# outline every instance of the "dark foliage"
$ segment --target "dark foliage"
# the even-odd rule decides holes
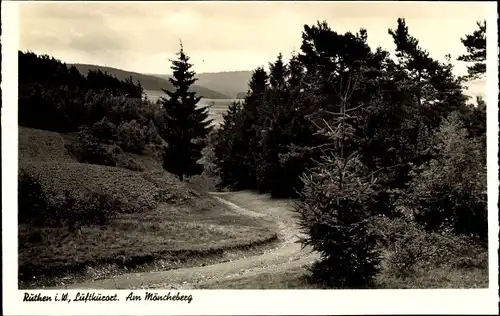
[[[72,146],[71,150],[81,161],[114,166],[115,162],[113,151],[119,150],[115,146],[120,146],[122,150],[138,153],[142,153],[148,144],[159,140],[156,124],[159,110],[159,106],[142,99],[143,92],[140,83],[134,84],[130,78],[123,81],[100,71],[90,70],[86,76],[81,75],[74,66],[68,67],[63,63],[47,56],[37,56],[36,54],[19,52],[19,125],[24,126],[60,132],[76,132],[84,128],[88,135],[80,139],[80,143]],[[102,146],[103,143],[111,146]]]
[[[379,256],[375,250],[376,242],[375,236],[369,230],[370,218],[370,200],[373,196],[372,184],[368,181],[358,179],[364,168],[357,158],[346,160],[339,157],[329,156],[308,175],[304,177],[305,186],[299,203],[296,208],[300,216],[300,224],[306,236],[302,241],[304,245],[308,245],[321,254],[321,259],[312,267],[313,277],[331,287],[344,288],[359,288],[370,286],[378,270]]]
[[[40,224],[47,215],[46,213],[48,209],[47,203],[41,184],[32,176],[21,169],[18,176],[18,217],[19,223],[31,222],[35,224]]]
[[[135,84],[130,79],[121,81],[105,73],[98,71],[91,71],[85,76],[79,73],[74,66],[68,67],[60,61],[46,55],[39,56],[31,52],[18,52],[19,95],[19,125],[24,126],[60,132],[76,132],[82,124],[91,125],[101,120],[111,110],[104,105],[109,98],[121,96],[141,100],[143,93],[140,83]],[[94,102],[93,95],[99,95],[99,103]]]
[[[463,38],[461,40],[462,44],[466,47],[467,53],[458,57],[458,60],[470,63],[473,65],[468,66],[468,79],[474,79],[482,77],[486,72],[486,20],[483,21],[477,21],[477,28],[472,34],[468,34]]]
[[[268,74],[261,68],[254,71],[246,97],[242,103],[231,105],[216,135],[214,147],[214,161],[223,186],[235,189],[256,189],[280,197],[299,196],[300,202],[297,208],[306,237],[304,241],[322,254],[322,258],[313,269],[314,275],[331,286],[358,287],[368,285],[377,271],[377,255],[370,226],[374,216],[386,216],[388,221],[397,221],[411,212],[413,224],[428,230],[451,229],[456,234],[465,234],[484,239],[487,234],[487,215],[485,207],[485,154],[486,108],[483,99],[477,99],[477,106],[471,106],[463,92],[463,78],[455,77],[449,57],[445,63],[433,59],[410,33],[404,19],[398,19],[396,28],[388,31],[395,44],[397,60],[393,61],[383,49],[372,50],[367,43],[367,32],[363,28],[357,33],[337,33],[324,22],[303,28],[301,52],[285,63],[281,55],[270,65]],[[480,30],[462,40],[470,55],[459,60],[477,63],[472,72],[478,75],[482,66],[484,26],[479,24]],[[435,137],[447,138],[454,148],[447,147]],[[453,123],[448,119],[453,112]]]
[[[121,154],[121,149],[115,145],[106,145],[101,143],[99,139],[94,136],[88,127],[84,126],[77,134],[78,141],[74,144],[66,145],[68,151],[76,157],[80,162],[85,163],[96,164],[110,166],[116,166],[117,162],[117,155]]]
[[[470,138],[457,113],[453,113],[448,119],[444,120],[433,138],[432,143],[433,158],[414,170],[415,175],[403,200],[407,207],[414,209],[414,214],[417,220],[432,230],[440,230],[451,227],[456,233],[480,238],[484,241],[487,240],[487,214],[486,149],[481,138]]]
[[[186,176],[198,175],[202,173],[203,167],[198,161],[202,156],[202,151],[205,146],[205,140],[211,129],[211,120],[208,119],[208,107],[196,107],[201,98],[196,96],[194,92],[189,91],[192,84],[196,81],[194,72],[189,69],[193,66],[189,63],[189,57],[185,54],[181,43],[181,49],[179,53],[179,59],[172,62],[173,77],[170,81],[176,89],[172,91],[163,90],[168,97],[161,99],[162,105],[161,115],[160,135],[167,143],[163,156],[163,163],[164,169],[176,175],[181,181]]]
[[[486,23],[478,23],[478,30],[461,40],[468,52],[458,59],[471,64],[468,77],[455,77],[449,57],[446,63],[433,59],[410,32],[405,20],[398,18],[396,28],[387,30],[394,42],[397,60],[391,60],[389,52],[379,48],[372,50],[367,41],[367,31],[338,33],[325,22],[303,27],[301,51],[285,62],[281,53],[269,66],[269,73],[261,67],[254,70],[243,102],[230,105],[221,125],[212,134],[207,109],[197,106],[201,98],[190,89],[197,80],[182,46],[177,60],[172,61],[173,77],[169,79],[174,89],[154,105],[143,98],[142,87],[130,78],[122,81],[101,71],[90,71],[84,76],[76,69],[47,56],[19,52],[19,125],[61,132],[78,132],[78,142],[67,148],[82,162],[142,170],[134,161],[121,161],[122,150],[141,153],[151,144],[161,147],[164,169],[181,178],[202,174],[204,166],[220,177],[221,187],[258,190],[276,197],[299,197],[296,209],[305,236],[301,241],[321,254],[320,260],[312,267],[313,277],[331,287],[358,288],[370,286],[380,268],[378,245],[384,244],[389,253],[388,266],[400,275],[412,273],[420,259],[441,252],[429,246],[447,240],[479,240],[484,244],[487,240],[486,153],[486,103],[479,97],[475,106],[469,105],[463,91],[464,80],[477,78],[485,74]],[[102,224],[112,218],[120,203],[99,194],[76,196],[68,194],[53,196],[42,190],[35,178],[20,173],[20,222],[32,221],[44,225],[53,220],[73,228],[86,223]],[[388,237],[376,232],[377,225]]]

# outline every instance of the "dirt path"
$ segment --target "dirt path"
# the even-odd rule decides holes
[[[232,261],[201,267],[186,268],[157,272],[147,272],[124,274],[112,278],[68,285],[68,289],[150,289],[154,288],[171,289],[193,289],[216,280],[224,280],[249,276],[254,276],[260,273],[280,272],[292,268],[305,265],[313,262],[318,257],[308,249],[302,249],[301,244],[297,243],[299,231],[292,214],[290,202],[286,201],[275,201],[265,196],[249,192],[213,193],[214,197],[231,207],[235,212],[249,216],[266,218],[274,221],[278,225],[280,243],[275,248],[267,250],[264,254],[240,258]]]

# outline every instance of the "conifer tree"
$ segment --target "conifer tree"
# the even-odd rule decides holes
[[[302,80],[304,76],[304,68],[302,64],[301,64],[298,56],[296,53],[292,53],[292,56],[289,62],[288,68],[289,74],[288,80],[287,81],[288,87],[290,91],[298,92],[300,89]]]
[[[175,89],[174,91],[163,90],[167,97],[161,97],[163,126],[160,134],[167,143],[163,157],[163,165],[164,169],[174,174],[182,181],[184,177],[203,173],[203,167],[198,161],[202,156],[202,151],[205,146],[205,139],[211,129],[211,120],[208,120],[208,107],[198,107],[197,105],[201,98],[189,89],[196,80],[194,71],[190,70],[192,66],[189,62],[189,58],[185,53],[181,42],[181,47],[178,60],[172,60],[173,77],[169,79]]]
[[[486,72],[486,20],[482,21],[477,21],[477,29],[471,34],[466,34],[465,38],[462,38],[461,41],[467,50],[467,53],[460,56],[458,58],[459,61],[463,61],[468,63],[472,63],[472,65],[467,67],[468,69],[468,79],[476,79],[482,77]]]
[[[246,145],[243,143],[241,138],[242,134],[242,119],[242,108],[240,103],[234,102],[228,107],[228,111],[222,115],[224,120],[216,131],[216,134],[214,148],[214,161],[217,167],[217,172],[220,178],[220,186],[225,187],[244,188],[244,186],[240,187],[239,181],[245,177],[240,173],[244,171],[241,167],[241,162],[244,157]]]
[[[355,115],[354,108],[349,107],[349,97],[352,93],[353,85],[347,85],[345,90],[338,88],[340,101],[339,113],[334,115],[324,132],[336,145],[335,150],[324,156],[322,161],[307,174],[303,176],[304,188],[301,194],[301,198],[296,207],[299,217],[299,224],[304,234],[302,241],[305,246],[310,246],[321,254],[321,258],[312,266],[313,278],[331,287],[344,288],[359,288],[371,285],[378,270],[379,258],[376,248],[375,236],[370,229],[370,205],[374,195],[374,181],[359,158],[359,154],[355,151],[347,154],[344,149],[344,144],[348,143],[349,139],[354,137],[354,129],[347,118]]]
[[[245,188],[253,189],[257,189],[257,167],[261,153],[260,139],[264,132],[263,125],[263,120],[265,116],[262,115],[263,108],[268,92],[269,76],[263,68],[259,66],[253,73],[249,85],[250,89],[244,101],[242,108],[241,137],[241,141],[246,144],[246,148],[241,150],[245,158],[241,161],[242,174],[246,174],[245,179],[241,179],[240,183],[246,183]]]
[[[257,170],[257,183],[260,190],[267,193],[272,188],[273,184],[277,184],[279,176],[279,151],[282,144],[287,141],[282,132],[286,123],[284,120],[283,113],[286,109],[286,90],[287,68],[283,61],[281,52],[275,62],[269,64],[270,73],[269,74],[269,83],[268,92],[264,101],[258,110],[261,130],[261,136],[257,135],[259,142],[260,150],[256,165]]]
[[[442,63],[430,57],[427,51],[420,47],[417,39],[409,34],[408,28],[404,19],[400,18],[397,21],[398,25],[395,30],[389,29],[389,33],[393,38],[396,45],[396,55],[399,60],[399,67],[405,71],[407,75],[414,83],[410,89],[416,99],[420,113],[426,119],[425,124],[435,129],[440,124],[441,120],[447,117],[451,112],[459,110],[465,106],[467,98],[463,93],[462,80],[454,76],[453,69],[448,56],[448,63]]]
[[[215,158],[221,179],[221,185],[232,187],[236,189],[257,189],[257,174],[258,164],[261,158],[261,147],[259,142],[263,131],[263,120],[262,110],[268,90],[268,83],[269,77],[262,67],[258,67],[253,73],[249,85],[249,90],[246,95],[242,104],[232,104],[229,109],[227,114],[222,116],[224,120],[218,131],[214,151]]]

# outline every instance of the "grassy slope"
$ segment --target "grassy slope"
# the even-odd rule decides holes
[[[173,88],[172,84],[167,80],[161,78],[123,70],[110,67],[101,66],[84,64],[68,64],[68,66],[75,66],[82,74],[86,75],[89,70],[100,70],[116,77],[121,80],[132,77],[135,83],[138,79],[141,83],[142,87],[146,90],[156,90],[161,91],[161,89],[172,90]],[[230,97],[224,94],[205,87],[198,83],[192,87],[192,91],[196,92],[200,96],[205,98],[222,99],[229,99]]]
[[[82,279],[105,277],[128,270],[168,269],[212,262],[223,255],[224,250],[252,247],[276,239],[274,228],[268,222],[235,214],[212,197],[189,188],[169,174],[162,171],[160,163],[151,158],[136,155],[131,157],[144,166],[149,168],[147,172],[137,172],[120,168],[77,163],[65,149],[65,143],[71,142],[71,137],[51,132],[19,127],[19,167],[41,180],[44,190],[54,192],[66,190],[76,194],[85,188],[92,191],[103,191],[126,201],[132,209],[152,203],[155,207],[151,210],[140,213],[121,213],[109,225],[84,227],[79,232],[71,233],[65,228],[33,227],[29,225],[19,225],[19,251],[20,287],[34,287],[62,282],[63,278]],[[159,195],[164,196],[160,202],[156,200]]]
[[[238,93],[244,92],[245,94],[248,89],[248,84],[250,80],[252,75],[252,71],[233,71],[229,72],[205,73],[200,73],[195,76],[198,78],[197,85],[198,85],[220,92],[229,96],[232,98],[237,98]],[[165,79],[167,79],[171,76],[163,74],[150,74],[153,76]]]

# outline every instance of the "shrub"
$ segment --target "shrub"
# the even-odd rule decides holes
[[[134,200],[133,206],[131,209],[133,213],[142,213],[148,211],[157,207],[158,205],[157,201],[155,198],[148,194],[139,196],[135,201]]]
[[[106,146],[100,143],[99,139],[93,136],[88,127],[84,127],[77,133],[78,142],[75,144],[66,145],[67,150],[75,156],[80,162],[85,163],[96,164],[110,166],[116,166],[117,162],[117,156],[122,152],[117,145]]]
[[[456,268],[471,267],[487,267],[487,249],[477,240],[464,236],[458,236],[449,229],[438,232],[430,232],[410,217],[389,218],[382,215],[375,220],[373,228],[378,237],[379,246],[385,255],[382,266],[386,273],[402,278],[406,278],[422,270],[430,269],[436,267]]]
[[[76,192],[64,191],[63,195],[55,196],[53,200],[54,202],[53,209],[57,211],[55,216],[56,224],[65,223],[70,230],[76,230],[79,226],[92,225],[105,225],[111,220],[115,218],[119,210],[123,207],[123,203],[119,200],[109,195],[99,192],[92,192],[84,190]]]
[[[70,230],[75,230],[78,226],[89,225],[103,225],[116,216],[118,210],[123,207],[123,203],[118,199],[107,194],[99,192],[92,192],[86,189],[75,191],[66,190],[61,192],[54,191],[50,191],[45,192],[42,188],[41,182],[37,180],[35,176],[31,175],[25,170],[21,169],[18,177],[19,185],[19,210],[18,215],[20,223],[25,223],[40,226],[68,226]]]
[[[128,122],[123,122],[118,126],[117,131],[120,146],[123,150],[132,152],[137,153],[142,153],[143,151],[150,142],[152,142],[156,135],[157,135],[155,127],[152,121],[149,121],[147,126],[142,126],[135,120]]]
[[[403,202],[406,202],[407,207],[413,209],[417,220],[431,230],[441,230],[445,228],[452,228],[456,233],[472,236],[477,236],[487,241],[487,210],[486,157],[485,148],[481,138],[469,138],[467,130],[463,126],[456,114],[452,114],[449,118],[442,123],[434,138],[433,144],[434,158],[418,168],[414,168],[413,173],[414,178],[409,185],[409,189],[406,193]]]
[[[415,221],[402,217],[390,219],[388,217],[382,216],[376,220],[376,228],[375,233],[378,234],[380,246],[385,250],[384,267],[386,271],[398,277],[406,278],[416,272],[416,270],[422,266],[427,264],[435,254],[435,250],[430,243],[429,236]]]
[[[303,176],[304,188],[301,195],[301,199],[296,208],[300,219],[300,226],[305,234],[302,243],[311,247],[321,254],[321,260],[312,267],[313,278],[329,286],[344,288],[358,288],[370,285],[378,270],[379,257],[376,248],[375,237],[369,228],[370,218],[370,212],[368,206],[373,193],[372,184],[360,177],[364,169],[358,158],[354,158],[346,161],[340,158],[332,157],[326,159],[313,169],[309,175]]]
[[[117,162],[117,166],[120,167],[133,171],[144,171],[145,169],[143,166],[136,162],[133,158],[122,155],[121,159]]]
[[[91,130],[92,135],[100,140],[104,141],[113,142],[117,140],[117,127],[105,116],[102,120],[92,125]]]
[[[18,177],[18,219],[20,223],[27,223],[40,224],[48,211],[48,207],[45,196],[40,183],[35,177],[26,172],[22,169],[20,169]]]

